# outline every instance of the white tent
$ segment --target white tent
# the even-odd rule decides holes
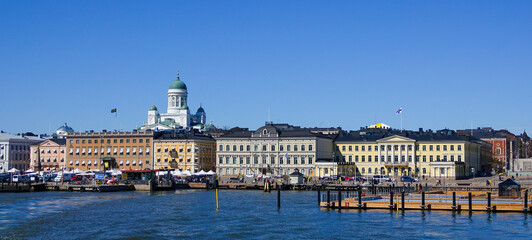
[[[187,170],[181,173],[183,174],[180,175],[185,176],[192,176],[191,172],[188,170]]]
[[[158,171],[157,173],[156,171],[156,176],[163,176],[168,174],[168,171]]]
[[[206,175],[206,172],[203,170],[201,170],[201,171],[196,174],[198,175]]]
[[[34,173],[34,170],[32,169],[28,169],[28,170],[24,172],[26,173]]]
[[[207,175],[216,175],[216,173],[211,170],[210,171],[205,174]]]
[[[19,174],[20,172],[20,170],[16,169],[17,168],[13,168],[7,171],[10,173],[12,173]]]
[[[172,175],[177,176],[181,175],[183,173],[181,171],[177,169],[178,170],[174,170],[172,173]]]
[[[80,174],[85,173],[85,172],[81,170],[76,168],[73,172],[73,173],[78,174]]]

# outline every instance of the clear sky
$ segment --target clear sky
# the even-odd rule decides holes
[[[518,133],[532,129],[531,93],[532,59],[532,1],[222,1],[8,1],[0,0],[0,129],[11,133],[24,132],[47,133],[51,127],[52,132],[65,122],[78,131],[114,129],[115,121],[111,109],[118,108],[119,130],[130,130],[147,121],[147,111],[153,102],[161,112],[166,112],[167,90],[179,68],[181,80],[186,83],[189,91],[188,104],[193,112],[202,104],[207,114],[207,120],[220,127],[245,127],[256,129],[268,120],[310,127],[340,126],[348,131],[379,122],[400,128],[400,118],[394,113],[399,107],[403,107],[403,128],[408,129],[458,129],[489,126]]]

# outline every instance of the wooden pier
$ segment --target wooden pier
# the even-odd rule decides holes
[[[71,191],[90,192],[109,192],[128,191],[135,190],[135,187],[132,185],[123,185],[125,184],[117,185],[109,185],[87,184],[76,184],[62,183],[64,184],[58,183],[46,183],[46,190],[51,191],[66,191],[73,192]]]

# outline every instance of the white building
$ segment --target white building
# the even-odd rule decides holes
[[[30,136],[22,134],[20,135],[16,135],[0,132],[0,172],[4,172],[10,170],[8,169],[15,168],[21,170],[25,170],[29,168],[30,162],[30,145],[36,144],[45,140],[39,136]]]
[[[188,105],[187,99],[188,93],[186,84],[180,80],[178,72],[177,79],[170,84],[167,95],[168,101],[167,113],[159,113],[157,107],[153,104],[148,111],[148,123],[139,129],[144,130],[149,129],[156,130],[161,130],[181,128],[190,129],[206,129],[206,113],[200,104],[200,106],[195,114],[191,114]]]

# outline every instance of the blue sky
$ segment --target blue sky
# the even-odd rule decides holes
[[[310,127],[340,126],[348,130],[380,122],[399,128],[400,119],[394,112],[403,106],[403,128],[408,129],[458,129],[489,126],[518,133],[532,128],[531,94],[532,52],[532,1],[522,1],[228,1],[1,1],[0,7],[0,100],[3,104],[0,120],[0,129],[11,133],[26,132],[47,133],[50,127],[53,131],[66,121],[77,131],[114,129],[114,116],[109,109],[118,108],[119,129],[130,130],[147,121],[147,111],[153,102],[162,112],[166,112],[166,92],[178,69],[189,90],[188,104],[193,112],[203,103],[208,120],[220,127],[240,126],[255,129],[268,120]]]

